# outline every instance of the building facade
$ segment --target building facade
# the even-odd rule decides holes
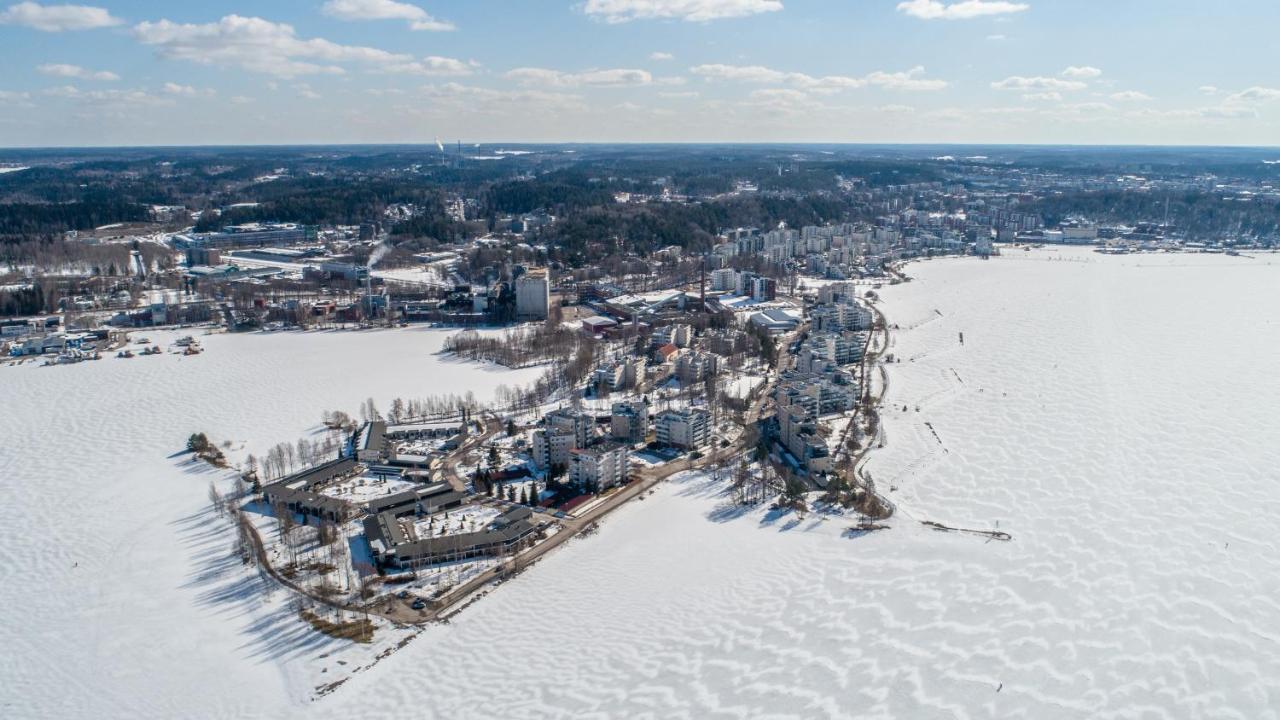
[[[685,449],[696,449],[710,444],[711,422],[710,414],[706,409],[696,408],[689,408],[682,410],[668,410],[658,414],[654,422],[657,442],[667,446]]]
[[[598,492],[624,483],[628,475],[628,449],[619,443],[604,443],[593,447],[576,449],[570,452],[570,480],[588,490]]]

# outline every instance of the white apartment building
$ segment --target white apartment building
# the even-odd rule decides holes
[[[613,403],[611,421],[611,437],[615,440],[630,445],[634,445],[644,441],[648,433],[649,409],[643,401],[637,400]]]
[[[719,373],[719,356],[711,353],[696,351],[691,351],[681,354],[676,360],[674,370],[677,379],[683,384],[689,384],[703,381],[707,378]]]
[[[528,271],[523,275],[516,279],[515,284],[517,319],[522,321],[535,320],[544,320],[548,317],[550,305],[549,289],[550,285],[548,270],[544,268],[535,268]]]
[[[536,466],[541,470],[547,470],[553,466],[568,467],[570,460],[570,453],[573,449],[575,439],[573,434],[562,429],[537,429],[533,434],[533,458]]]
[[[711,440],[711,417],[707,410],[699,408],[690,408],[682,410],[668,410],[658,414],[655,419],[656,438],[659,443],[667,446],[688,449],[694,449],[708,445]]]
[[[736,278],[737,272],[731,268],[723,268],[712,271],[710,278],[711,280],[711,290],[719,292],[729,292],[735,289]]]
[[[595,422],[590,415],[566,409],[550,412],[544,417],[547,429],[557,429],[565,431],[572,435],[574,441],[573,448],[583,448],[588,446],[592,439],[592,432]]]
[[[583,487],[598,492],[625,482],[628,474],[628,449],[619,443],[605,443],[594,447],[575,449],[570,452],[569,476],[571,481]]]

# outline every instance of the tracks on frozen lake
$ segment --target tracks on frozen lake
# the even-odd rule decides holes
[[[950,532],[975,535],[986,537],[990,539],[1005,542],[1011,541],[1014,538],[1008,533],[1003,531],[991,530],[980,530],[950,527],[934,521],[920,521],[922,525],[933,529],[940,532]]]

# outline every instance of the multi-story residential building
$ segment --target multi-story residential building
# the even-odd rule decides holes
[[[726,292],[734,290],[737,273],[733,268],[724,268],[713,271],[710,276],[711,282],[711,290],[719,292]]]
[[[818,435],[818,425],[815,418],[801,405],[779,405],[778,413],[780,441],[783,446],[809,472],[818,472],[829,470],[831,466],[830,453],[825,441]]]
[[[598,492],[625,482],[628,475],[628,449],[621,444],[609,442],[589,448],[581,448],[570,451],[569,477],[571,481],[584,488]]]
[[[754,279],[751,293],[754,300],[761,301],[771,301],[776,299],[777,289],[777,282],[772,278],[759,277]]]
[[[570,433],[574,439],[573,448],[586,448],[592,441],[592,436],[595,423],[594,418],[587,414],[566,409],[549,412],[545,417],[545,421],[547,429],[559,429]]]
[[[612,407],[611,426],[611,437],[615,440],[629,445],[633,445],[643,442],[647,436],[648,428],[649,412],[647,404],[640,400],[629,400],[629,401],[614,403]]]
[[[648,365],[646,357],[640,356],[638,357],[629,357],[623,364],[624,375],[623,380],[624,386],[629,389],[635,389],[643,386],[646,381],[646,374]]]
[[[675,360],[674,371],[677,378],[681,383],[686,385],[703,381],[707,378],[718,374],[720,357],[712,353],[697,351],[691,351],[682,354]]]
[[[808,413],[814,417],[852,410],[856,405],[858,397],[858,386],[852,375],[843,371],[835,371],[819,375],[788,372],[784,374],[775,391],[775,400],[778,406],[789,405],[798,405],[805,408]]]
[[[562,429],[553,428],[549,429],[541,429],[534,431],[532,453],[535,465],[540,469],[545,471],[553,467],[560,467],[567,468],[570,460],[570,453],[574,447],[574,438],[573,434]]]
[[[850,365],[860,362],[863,354],[864,336],[860,334],[846,331],[824,331],[810,336],[806,343],[821,350],[824,354],[838,365]]]
[[[544,268],[533,268],[515,280],[516,310],[517,319],[522,321],[535,320],[545,320],[548,316],[550,305],[550,298],[549,289],[550,285],[548,271]]]
[[[710,443],[711,425],[710,413],[706,409],[696,408],[689,408],[681,410],[668,410],[658,414],[655,419],[656,440],[661,444],[677,448],[692,449],[702,447]]]
[[[621,363],[604,365],[597,369],[594,375],[594,382],[597,387],[603,386],[610,390],[620,390],[624,388],[626,374],[625,369],[625,365]]]

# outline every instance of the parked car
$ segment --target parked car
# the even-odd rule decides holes
[[[411,608],[415,610],[422,610],[426,607],[426,603],[420,598],[414,601],[411,605]]]

